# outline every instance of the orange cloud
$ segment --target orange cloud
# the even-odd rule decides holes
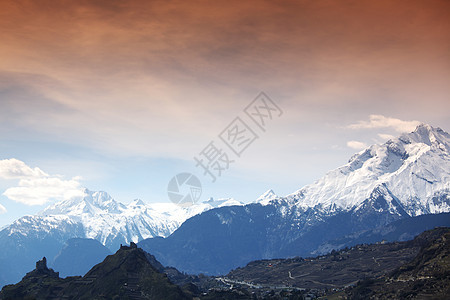
[[[305,114],[305,120],[317,121],[316,113],[323,119],[332,118],[338,111],[347,118],[372,113],[397,116],[407,106],[411,116],[398,116],[405,119],[419,119],[418,113],[426,119],[447,118],[450,70],[449,1],[290,1],[276,2],[254,1],[56,1],[3,1],[0,5],[0,70],[1,86],[5,91],[13,86],[21,90],[25,87],[31,91],[30,99],[46,99],[65,108],[58,111],[31,111],[8,102],[17,111],[22,111],[22,122],[65,139],[69,130],[72,136],[88,135],[102,148],[140,147],[140,153],[147,151],[166,153],[166,145],[178,140],[189,144],[192,134],[203,138],[213,136],[240,110],[244,102],[250,101],[262,89],[281,101],[290,112],[285,116],[295,121],[302,112],[315,110]],[[148,135],[160,142],[143,142]],[[113,134],[119,142],[115,143],[109,138]],[[380,111],[380,107],[389,107],[389,112]]]

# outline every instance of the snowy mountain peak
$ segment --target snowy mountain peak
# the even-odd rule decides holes
[[[111,201],[112,200],[114,201],[111,196],[107,193],[103,191],[95,191],[97,192],[90,191],[87,189],[85,189],[85,197],[89,197],[91,199],[93,203],[100,206]]]
[[[450,211],[450,203],[444,198],[435,198],[445,191],[450,191],[450,135],[441,129],[432,127],[426,124],[421,124],[412,132],[390,140],[381,145],[374,145],[354,155],[346,165],[327,173],[324,177],[286,197],[301,207],[320,207],[325,210],[340,209],[349,210],[358,206],[363,202],[371,197],[374,190],[379,189],[385,191],[385,199],[395,197],[400,206],[410,215],[444,212]]]
[[[41,212],[40,215],[79,215],[84,214],[95,215],[109,213],[121,213],[125,209],[124,205],[115,201],[108,193],[101,191],[91,191],[85,188],[83,197],[76,197],[58,202],[48,207]]]
[[[450,150],[449,145],[450,135],[446,132],[440,128],[435,128],[427,124],[419,124],[413,132],[406,134],[404,134],[398,139],[402,142],[406,144],[417,143],[421,143],[425,144],[429,146],[442,146]]]
[[[233,206],[237,205],[240,206],[245,204],[232,198],[223,198],[215,200],[211,197],[207,201],[201,202],[211,207],[212,208],[214,208],[226,206]]]
[[[85,200],[91,200],[93,205],[97,208],[104,210],[100,213],[106,212],[104,213],[121,213],[125,208],[126,210],[126,206],[122,204],[117,202],[107,193],[103,191],[100,191],[96,192],[89,192],[89,196],[85,196]],[[99,213],[98,211],[95,213]]]
[[[272,199],[278,198],[278,197],[272,189],[269,189],[258,198],[254,201],[257,203],[259,203],[263,205],[268,205]]]
[[[92,191],[84,189],[84,196],[65,200],[55,203],[45,209],[36,216],[29,217],[46,226],[50,226],[54,223],[70,221],[70,224],[78,224],[83,231],[82,237],[96,239],[113,250],[122,243],[136,242],[150,237],[161,236],[166,237],[178,228],[184,221],[193,216],[214,208],[244,204],[231,198],[221,199],[202,202],[186,208],[178,206],[170,202],[160,203],[147,203],[137,198],[127,205],[121,203],[113,199],[108,193],[101,191]],[[30,222],[22,218],[18,221],[23,228],[22,232],[26,235],[30,228],[26,225]]]
[[[128,203],[128,207],[137,206],[145,206],[145,203],[140,199],[137,199],[133,200],[129,205]]]

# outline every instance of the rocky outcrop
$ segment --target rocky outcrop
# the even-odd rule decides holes
[[[49,269],[47,266],[47,261],[46,257],[43,257],[43,259],[36,262],[36,269],[30,272],[25,275],[24,279],[29,278],[47,276],[53,278],[59,278],[59,272],[55,272],[53,269]]]

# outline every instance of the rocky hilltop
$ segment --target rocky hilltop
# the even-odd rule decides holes
[[[59,274],[47,268],[45,259],[36,263],[36,269],[29,273],[16,285],[5,286],[0,293],[0,299],[82,299],[182,299],[189,299],[178,286],[170,282],[166,275],[160,272],[161,265],[156,264],[156,260],[137,246],[132,242],[130,246],[123,246],[113,255],[108,256],[104,261],[93,268],[83,277],[74,277],[60,278]]]

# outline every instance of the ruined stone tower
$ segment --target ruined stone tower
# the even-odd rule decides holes
[[[43,259],[36,262],[36,270],[42,271],[44,270],[48,270],[46,257],[43,257]]]

